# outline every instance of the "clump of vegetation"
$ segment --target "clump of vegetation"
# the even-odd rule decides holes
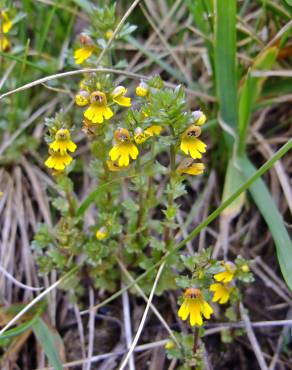
[[[266,316],[257,316],[259,302],[250,297],[262,295],[259,278],[286,302],[291,294],[291,242],[284,219],[291,204],[288,176],[282,163],[276,168],[277,178],[271,181],[271,191],[262,177],[292,146],[287,136],[289,121],[280,104],[286,104],[290,89],[285,72],[290,54],[289,2],[264,2],[260,5],[248,2],[184,1],[177,10],[179,2],[166,1],[128,2],[127,12],[119,2],[103,1],[98,5],[90,1],[48,2],[21,2],[2,1],[0,17],[0,57],[2,100],[0,131],[2,142],[0,149],[0,201],[3,249],[0,262],[1,284],[0,332],[1,364],[5,367],[12,361],[14,366],[25,369],[44,367],[39,345],[28,355],[32,332],[50,364],[57,370],[70,365],[71,360],[89,370],[97,347],[109,346],[109,357],[116,356],[113,349],[118,342],[126,343],[125,356],[115,368],[135,370],[134,350],[141,336],[146,346],[165,347],[162,356],[166,368],[188,370],[210,368],[209,363],[219,363],[218,369],[237,363],[238,342],[251,347],[260,369],[268,368],[252,327],[252,320],[268,322]],[[281,335],[276,354],[285,363],[290,353],[287,335]],[[270,116],[280,117],[279,125],[262,129],[263,122]],[[273,66],[280,70],[281,82],[269,83],[266,76],[273,75]],[[278,277],[273,258],[276,254],[286,286]],[[141,21],[145,16],[155,33],[151,36]],[[227,359],[220,359],[219,342],[228,352]],[[269,142],[285,144],[276,152],[271,149]],[[177,26],[175,33],[164,27],[172,22]],[[136,356],[137,368],[149,368]],[[161,23],[155,11],[162,12],[168,10]],[[280,185],[285,195],[274,199]],[[221,333],[212,343],[206,336]],[[111,303],[121,297],[122,306],[118,307]],[[76,334],[79,345],[75,350],[72,339]],[[271,245],[268,257],[261,247]],[[153,312],[149,325],[145,323],[149,311]],[[258,156],[259,151],[266,156],[264,164]],[[153,356],[151,368],[157,368],[157,360]],[[141,298],[147,306],[141,314]],[[246,358],[240,346],[240,358]],[[160,328],[153,335],[153,327]]]

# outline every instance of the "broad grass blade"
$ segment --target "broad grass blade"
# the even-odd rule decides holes
[[[279,212],[269,191],[264,181],[260,178],[249,187],[249,190],[253,199],[266,222],[274,240],[278,259],[281,271],[286,282],[291,291],[292,289],[292,243],[284,223],[282,216]],[[257,170],[247,157],[244,158],[240,158],[239,161],[243,176],[245,180],[256,174]]]
[[[240,170],[232,157],[229,161],[227,169],[226,174],[223,193],[222,200],[223,202],[227,200],[235,191],[243,185],[245,181]],[[230,220],[237,216],[240,212],[244,202],[245,198],[245,193],[243,193],[238,197],[236,198],[232,204],[225,209],[222,213],[222,215]]]
[[[225,126],[229,127],[235,132],[237,128],[237,77],[236,54],[236,1],[229,1],[215,0],[215,43],[214,48],[216,83],[217,96],[218,100],[221,119]],[[232,137],[228,135],[226,129],[226,138],[229,148],[231,148],[233,141]]]
[[[60,337],[56,333],[49,329],[45,322],[40,318],[38,318],[32,327],[34,333],[39,343],[42,347],[51,365],[57,370],[63,370],[63,368],[59,352],[59,349],[62,344]]]
[[[252,77],[250,73],[254,70],[267,70],[271,68],[275,61],[278,54],[278,47],[271,47],[266,49],[260,54],[259,54],[250,70],[248,72],[244,80],[242,87],[240,91],[239,100],[239,135],[237,152],[239,155],[243,155],[245,150],[246,138],[252,110],[255,104],[261,93],[263,84],[267,78],[261,77]]]

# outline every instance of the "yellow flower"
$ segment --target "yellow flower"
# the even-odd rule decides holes
[[[108,235],[108,233],[106,227],[101,227],[100,229],[96,231],[96,238],[99,240],[104,240]]]
[[[78,106],[85,106],[89,104],[90,100],[90,95],[87,91],[83,90],[82,89],[75,97],[75,101]]]
[[[112,30],[108,30],[105,34],[105,35],[108,40],[112,38],[113,35],[113,31]]]
[[[184,300],[178,312],[178,316],[183,320],[187,320],[188,316],[190,316],[190,325],[192,326],[197,325],[201,326],[203,324],[203,320],[202,316],[207,319],[210,319],[210,317],[213,312],[212,308],[205,300],[200,289],[194,288],[190,288],[185,291],[184,296]]]
[[[76,150],[77,146],[72,140],[71,142],[71,137],[70,133],[68,129],[67,129],[62,128],[57,131],[55,135],[55,139],[49,146],[49,148],[53,150],[54,152],[58,152],[59,151],[63,155],[67,153],[67,150],[71,152],[73,152]]]
[[[119,128],[119,129],[115,131],[114,135],[117,142],[111,150],[110,149],[109,155],[112,161],[114,161],[118,160],[118,165],[121,167],[125,167],[129,165],[130,157],[134,160],[138,157],[139,152],[136,146],[132,142],[128,130],[123,128]]]
[[[187,174],[195,176],[198,175],[202,174],[204,171],[205,167],[203,163],[195,163],[193,159],[189,158],[184,158],[176,170],[177,173],[180,174]]]
[[[88,107],[84,113],[84,117],[91,121],[93,122],[91,123],[99,123],[99,124],[103,123],[104,119],[108,120],[109,119],[113,116],[113,113],[111,109],[107,104],[107,100],[106,96],[103,92],[98,91],[94,92],[90,95],[90,106]]]
[[[146,129],[145,128],[145,133],[149,134],[151,136],[159,136],[162,130],[162,127],[158,125],[154,125],[152,126],[151,126]]]
[[[248,265],[246,264],[242,265],[241,268],[242,272],[246,273],[250,271],[250,269]]]
[[[164,348],[168,350],[171,349],[175,348],[175,343],[173,341],[169,341],[165,344]]]
[[[114,102],[121,106],[130,107],[131,105],[131,98],[123,96],[127,93],[127,89],[123,86],[117,86],[113,91],[111,95]]]
[[[7,11],[1,11],[1,18],[2,32],[0,32],[5,34],[9,32],[13,25],[12,22],[9,17]]]
[[[181,136],[181,141],[180,148],[186,155],[190,154],[193,159],[199,158],[203,158],[201,153],[205,153],[206,151],[206,144],[196,137],[200,135],[201,131],[199,127],[200,126],[191,125]]]
[[[63,153],[58,152],[50,151],[50,155],[48,159],[45,161],[45,165],[49,168],[54,169],[58,171],[63,171],[67,165],[68,166],[72,161],[72,157],[67,153],[66,152],[62,154]]]
[[[85,61],[92,55],[96,48],[90,36],[82,32],[79,36],[79,41],[81,45],[82,46],[74,51],[74,55],[75,63],[77,64],[81,64]]]
[[[232,281],[233,280],[236,269],[235,265],[231,262],[226,262],[222,265],[224,266],[224,271],[221,272],[214,275],[214,279],[217,281],[224,283],[228,283]]]
[[[217,302],[220,304],[225,304],[230,298],[230,294],[233,289],[234,288],[228,285],[229,284],[213,283],[215,284],[211,284],[210,289],[211,292],[214,292],[214,295],[212,300],[213,302]]]
[[[10,43],[8,38],[4,36],[1,37],[0,35],[0,51],[6,51],[10,49]]]
[[[134,139],[137,144],[141,144],[145,142],[148,138],[155,136],[157,136],[161,133],[162,127],[157,125],[153,125],[143,131],[140,127],[135,128],[135,132]]]
[[[202,111],[198,110],[193,112],[192,111],[192,116],[194,120],[194,122],[192,122],[196,125],[200,125],[199,126],[203,125],[206,121],[207,119],[205,115]]]
[[[77,64],[81,64],[85,61],[93,54],[94,50],[94,46],[85,46],[80,48],[79,48],[74,51],[74,55],[75,63]]]
[[[136,87],[135,91],[137,96],[144,97],[148,95],[149,91],[148,86],[145,82],[141,81],[139,85]]]
[[[138,127],[135,129],[134,138],[134,139],[137,144],[141,144],[145,142],[151,135],[146,133],[146,131],[143,131],[142,128]]]

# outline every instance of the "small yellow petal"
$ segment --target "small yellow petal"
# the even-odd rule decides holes
[[[200,306],[196,299],[193,299],[193,301],[190,305],[190,322],[191,326],[197,325],[201,326],[203,323],[203,322],[200,310]]]
[[[113,99],[113,101],[119,105],[122,106],[126,107],[130,107],[131,105],[131,98],[123,96],[120,96]]]
[[[6,51],[10,49],[10,43],[7,37],[3,36],[0,35],[0,50],[2,51]]]
[[[94,46],[86,46],[75,50],[74,53],[74,57],[76,65],[77,64],[81,64],[85,61],[92,55],[94,50]]]
[[[159,136],[162,130],[162,127],[158,125],[154,125],[152,126],[151,126],[145,130],[146,133],[152,136]]]
[[[118,146],[115,146],[110,150],[109,155],[112,161],[116,161],[118,159],[119,155],[119,150]]]
[[[131,144],[129,147],[129,153],[132,159],[135,160],[138,156],[139,152],[137,148],[134,144]]]
[[[186,300],[185,300],[178,311],[178,316],[184,321],[186,320],[189,315],[190,312],[189,309],[188,301]]]
[[[77,146],[73,141],[69,141],[67,144],[67,148],[70,152],[74,153],[77,147]]]
[[[9,17],[7,12],[2,10],[1,15],[3,19],[2,24],[2,32],[5,34],[9,32],[13,25],[12,22]]]
[[[109,119],[113,116],[113,113],[110,107],[106,106],[103,111],[104,118],[108,120]]]
[[[127,167],[129,164],[129,155],[127,154],[120,154],[120,157],[118,161],[119,166],[123,167]]]
[[[52,157],[51,156],[45,161],[45,165],[49,168],[53,168],[54,166],[54,162]]]

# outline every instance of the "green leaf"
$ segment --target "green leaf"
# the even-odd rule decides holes
[[[42,313],[44,310],[46,306],[44,302],[42,302],[37,308],[33,318],[21,324],[20,324],[16,327],[6,331],[5,333],[1,334],[0,339],[0,346],[2,341],[2,340],[14,337],[19,335],[30,328],[36,321]],[[20,307],[14,305],[7,310],[12,312],[16,308],[15,313],[14,311],[15,314],[19,312],[22,307],[23,309],[23,305],[18,306]]]
[[[224,130],[230,134],[225,137],[230,148],[233,142],[229,128],[234,132],[237,127],[237,78],[236,55],[236,1],[229,1],[215,0],[215,44],[214,55],[215,59],[216,85],[217,94],[219,105],[221,119],[226,126],[226,130]]]
[[[21,324],[14,328],[6,331],[5,333],[1,335],[0,340],[0,346],[2,341],[3,340],[17,336],[27,330],[34,324],[38,317],[38,315],[37,314],[34,318],[22,324]]]
[[[49,329],[45,322],[39,317],[33,325],[32,328],[37,339],[39,343],[42,347],[50,363],[54,368],[56,370],[63,370],[63,368],[58,349],[62,343],[60,338],[58,334]]]
[[[209,14],[213,13],[212,1],[208,0],[199,0],[195,1],[191,0],[186,0],[186,4],[189,10],[193,17],[194,24],[201,32],[204,36],[206,46],[208,51],[209,59],[211,63],[213,70],[214,56],[214,52],[212,40],[212,35],[211,37],[213,31],[211,26],[211,22],[208,21]]]
[[[240,92],[239,99],[239,131],[238,154],[243,155],[245,150],[245,146],[248,127],[250,120],[252,110],[255,104],[261,93],[263,84],[266,78],[262,77],[253,77],[250,73],[254,70],[267,70],[271,68],[275,61],[278,53],[278,47],[271,47],[266,49],[260,54],[259,54],[250,70],[248,72],[246,76],[242,87]]]
[[[282,274],[291,291],[292,289],[292,242],[286,228],[285,228],[283,219],[275,204],[273,199],[264,181],[260,178],[250,186],[249,190],[258,208],[266,222],[273,237],[275,243],[277,255]],[[257,170],[247,157],[239,159],[239,163],[243,174],[244,180],[246,180],[255,174]]]

